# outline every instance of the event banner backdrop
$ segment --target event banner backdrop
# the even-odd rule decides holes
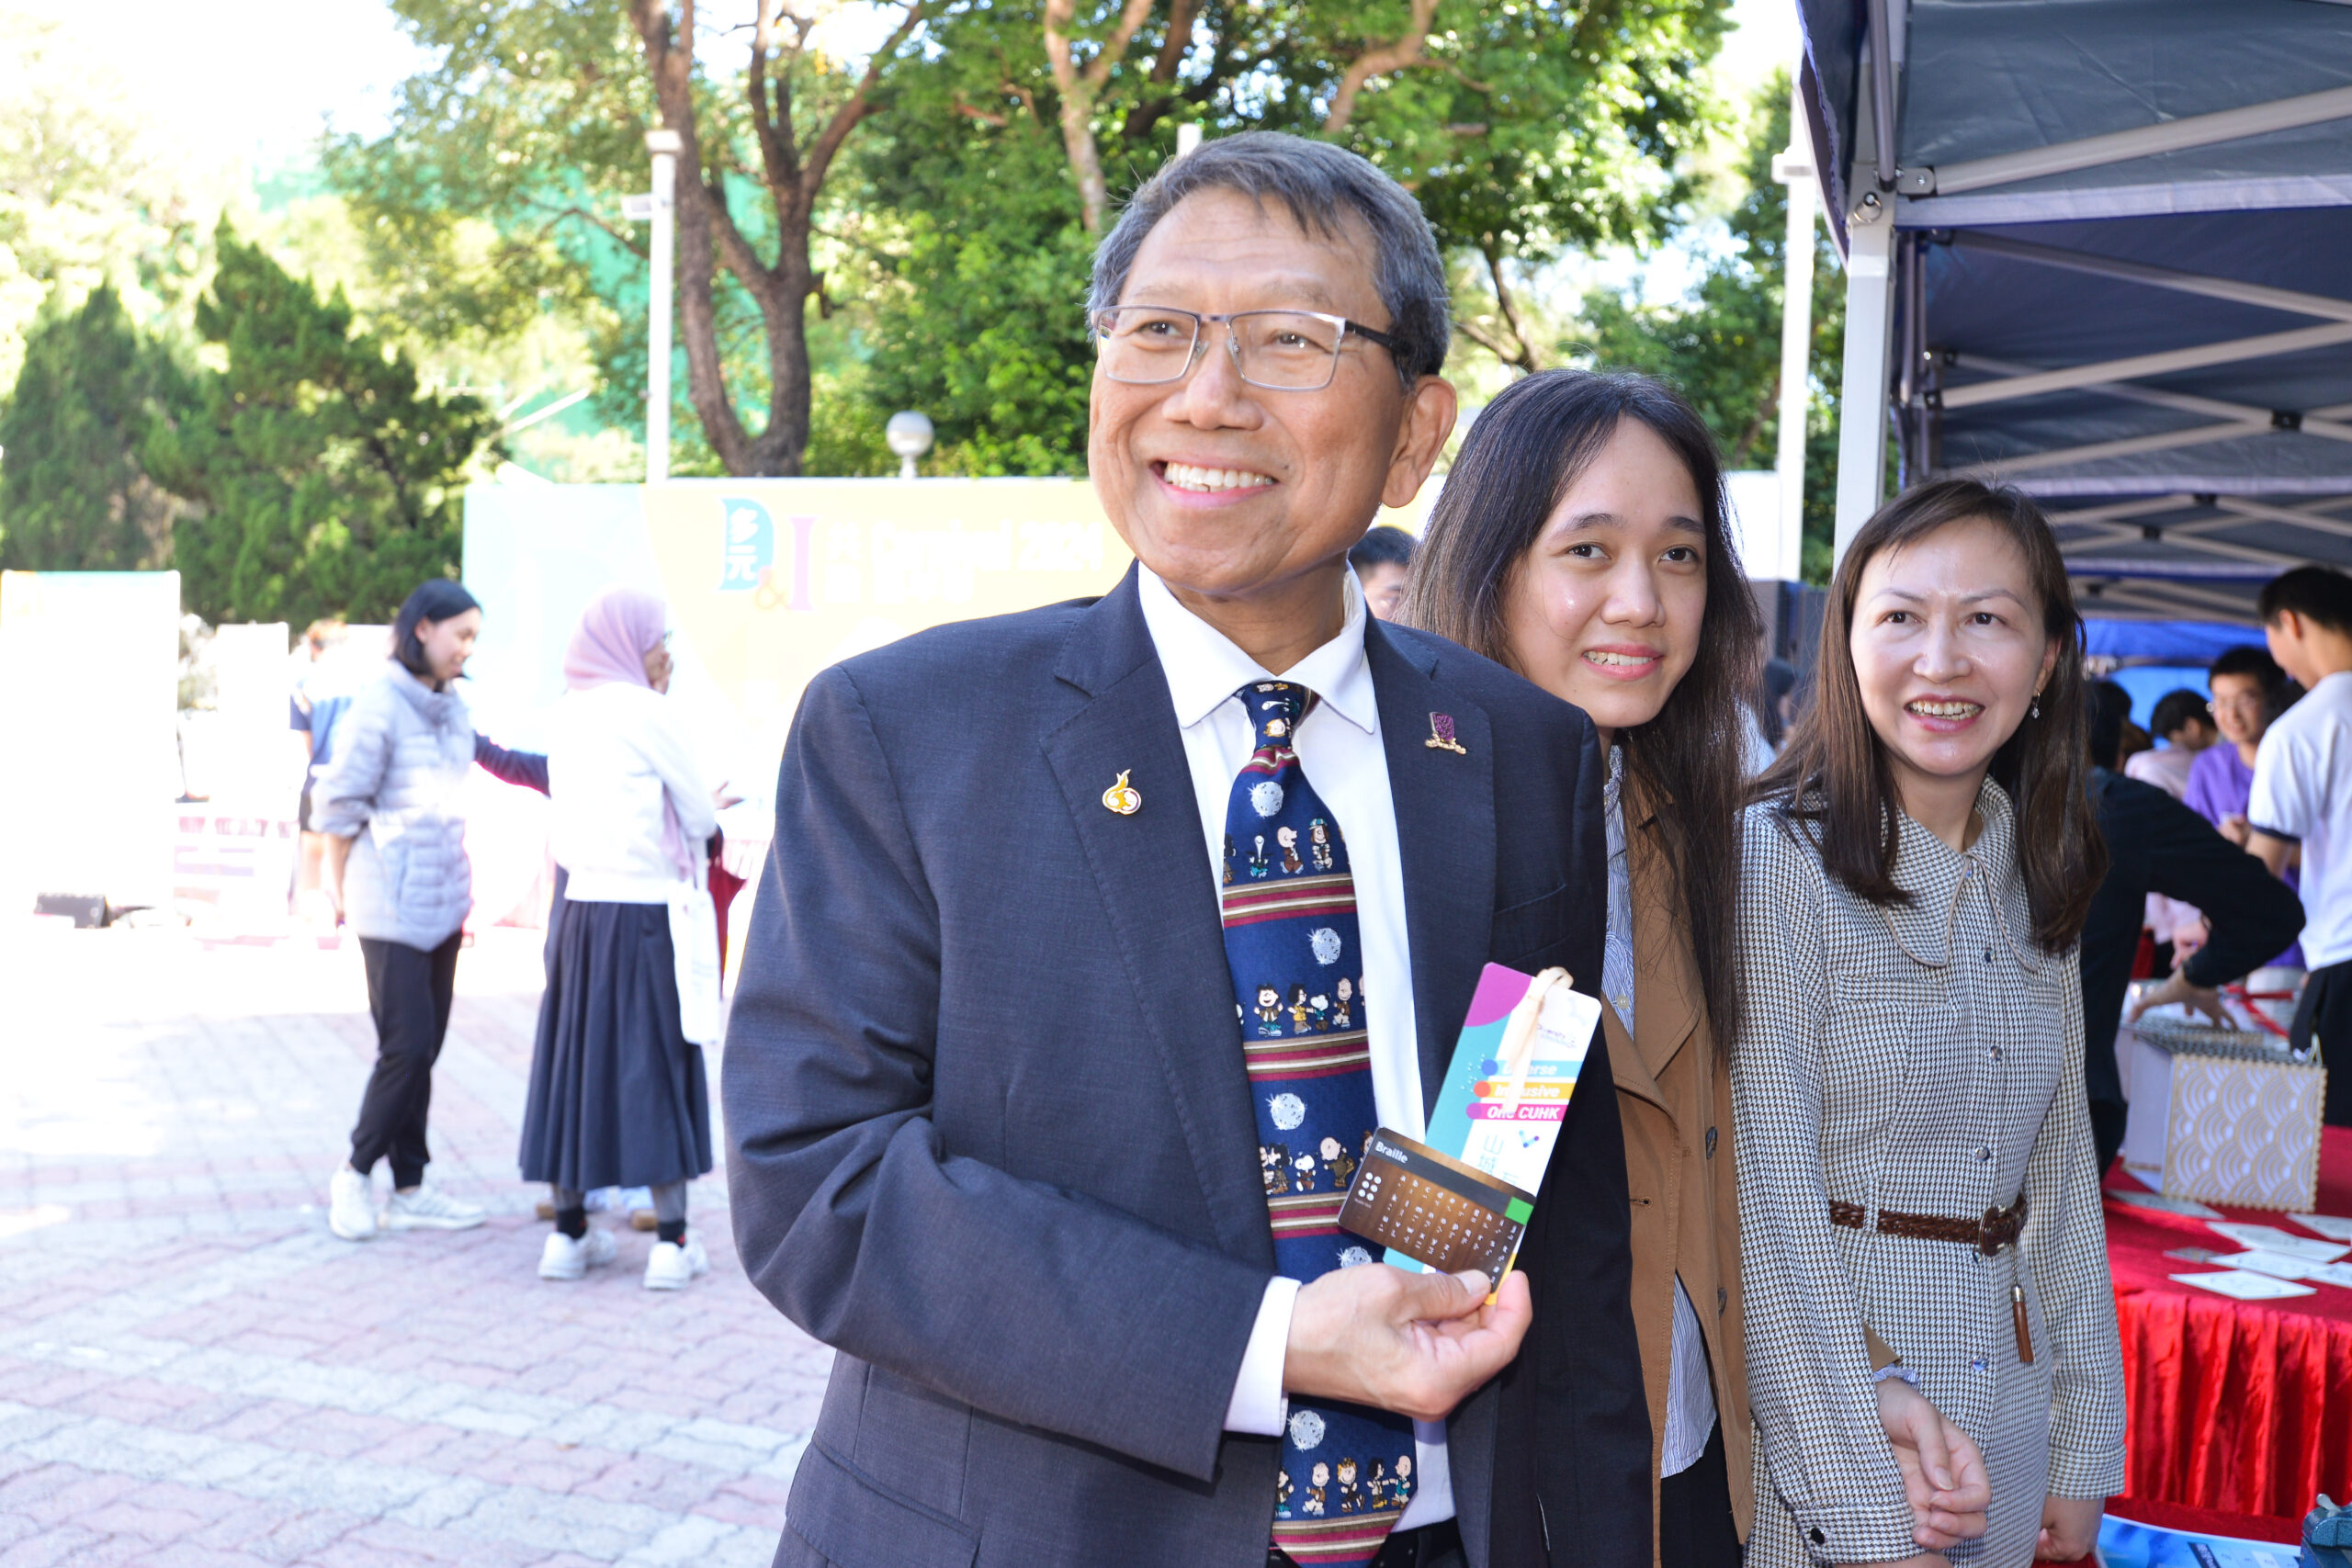
[[[766,810],[777,759],[802,689],[821,668],[924,627],[1106,592],[1133,559],[1085,481],[1063,479],[808,479],[678,480],[657,486],[474,486],[466,493],[463,571],[486,613],[470,684],[481,727],[506,745],[538,745],[547,711],[562,692],[561,653],[582,607],[605,586],[628,582],[658,593],[668,602],[678,670],[673,684],[710,777],[748,796],[744,811]],[[1382,517],[1418,530],[1418,508]]]

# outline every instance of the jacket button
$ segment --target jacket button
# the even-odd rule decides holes
[[[1717,1129],[1710,1126],[1705,1134],[1705,1156],[1711,1159],[1714,1156],[1717,1141]]]
[[[1976,1152],[1976,1158],[1981,1162],[1988,1162],[1992,1157],[1992,1153],[1988,1147],[1980,1147]]]
[[[1816,1527],[1809,1531],[1810,1540],[1817,1546],[1826,1544],[1826,1539],[1823,1531]]]

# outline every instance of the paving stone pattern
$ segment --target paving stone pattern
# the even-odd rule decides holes
[[[540,980],[537,933],[492,929],[460,956],[457,1010],[434,1088],[432,1180],[493,1211],[481,1229],[338,1241],[324,1227],[325,1180],[341,1156],[375,1046],[356,951],[205,946],[181,931],[31,931],[0,928],[0,1566],[134,1563],[194,1568],[279,1564],[383,1568],[768,1563],[831,1358],[770,1308],[744,1279],[727,1227],[723,1172],[694,1184],[691,1213],[712,1254],[713,1273],[679,1293],[647,1292],[639,1282],[651,1235],[621,1228],[619,1262],[572,1285],[537,1280],[539,1190],[520,1183],[514,1163]]]

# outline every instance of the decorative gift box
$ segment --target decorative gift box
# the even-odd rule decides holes
[[[2121,1156],[2131,1171],[2159,1183],[2164,1194],[2215,1204],[2299,1212],[2314,1207],[2325,1072],[2316,1055],[2299,1058],[2283,1041],[2264,1032],[2211,1027],[2152,1014],[2118,1032],[2118,1049],[2131,1111]]]

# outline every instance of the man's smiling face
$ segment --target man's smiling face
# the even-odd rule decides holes
[[[1089,457],[1091,479],[1113,524],[1140,559],[1181,593],[1224,601],[1281,592],[1343,558],[1383,503],[1402,504],[1414,495],[1452,422],[1452,391],[1430,378],[1423,384],[1442,393],[1442,428],[1427,439],[1436,409],[1408,420],[1413,406],[1386,349],[1350,333],[1330,385],[1317,391],[1268,390],[1242,381],[1222,322],[1208,322],[1194,368],[1180,382],[1139,386],[1113,381],[1097,369],[1091,390]],[[1187,197],[1153,227],[1137,251],[1118,303],[1168,306],[1206,315],[1279,308],[1329,312],[1381,331],[1392,325],[1374,284],[1369,234],[1358,220],[1336,236],[1303,231],[1282,204],[1214,187]]]

